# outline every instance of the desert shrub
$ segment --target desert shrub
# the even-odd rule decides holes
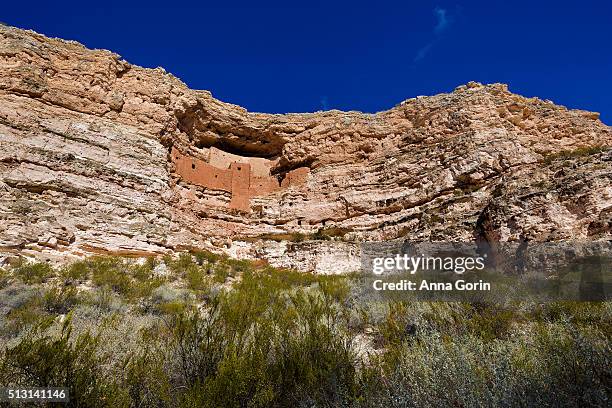
[[[409,308],[416,307],[426,310],[433,305],[391,304],[388,317],[380,332],[385,333],[387,349],[371,367],[379,367],[383,372],[373,374],[376,389],[367,391],[367,406],[571,406],[605,406],[610,397],[610,389],[606,384],[612,373],[610,366],[610,337],[596,325],[577,326],[567,320],[554,322],[533,322],[525,319],[526,315],[516,311],[465,304],[451,304],[444,308],[436,306],[448,328],[420,324],[414,335],[405,336],[404,324],[419,320],[412,317],[406,320],[401,320],[410,314]],[[499,322],[494,322],[494,311],[499,312]],[[474,328],[480,324],[485,327],[481,330]],[[574,304],[579,310],[586,306]]]
[[[185,313],[186,311],[191,310],[191,304],[185,301],[181,301],[177,300],[177,301],[162,302],[156,305],[156,311],[161,314],[173,317],[179,316]]]
[[[190,267],[185,271],[184,275],[188,288],[195,291],[204,290],[208,288],[208,281],[205,277],[205,273],[202,268],[198,267]]]
[[[10,312],[10,311],[20,307],[27,303],[34,297],[38,296],[39,292],[35,287],[25,285],[19,282],[16,282],[4,288],[0,289],[0,316],[4,316]]]
[[[170,283],[154,278],[154,259],[138,264],[120,258],[85,259],[74,275],[97,282],[92,291],[82,290],[77,303],[73,286],[39,289],[13,283],[0,291],[0,328],[21,334],[0,357],[0,384],[25,384],[35,376],[61,382],[70,374],[82,407],[98,398],[112,406],[203,407],[390,406],[422,407],[439,406],[606,406],[611,397],[610,303],[561,302],[541,305],[498,305],[439,302],[388,302],[366,292],[357,277],[325,276],[273,268],[261,262],[231,260],[224,257],[200,256],[196,252],[168,261],[168,265],[182,281]],[[68,325],[53,324],[39,331],[40,322],[70,310]],[[57,359],[43,362],[51,351],[56,349]],[[105,335],[91,335],[100,325]],[[16,363],[18,352],[27,357]]]
[[[95,270],[92,279],[94,285],[101,287],[107,287],[120,294],[127,295],[131,288],[131,280],[126,271],[113,267],[108,268],[103,268]]]
[[[213,268],[215,282],[220,283],[224,283],[230,275],[230,267],[226,264],[218,264]]]
[[[306,238],[306,236],[302,233],[293,233],[290,240],[294,242],[303,242]]]
[[[158,343],[153,343],[146,341],[142,341],[139,345],[138,351],[131,354],[127,357],[122,368],[123,376],[122,386],[126,391],[129,397],[130,406],[137,407],[171,407],[176,406],[176,402],[173,398],[171,387],[170,379],[164,365],[166,355],[165,350],[158,346]]]
[[[193,256],[195,256],[197,264],[199,265],[203,265],[205,263],[213,264],[224,258],[223,256],[204,250],[196,250],[198,251],[193,251]]]
[[[11,277],[10,273],[6,270],[2,268],[0,268],[0,289],[2,289],[6,287],[10,283]]]
[[[33,263],[23,263],[15,267],[14,272],[17,277],[21,279],[24,283],[31,284],[41,283],[54,275],[54,271],[52,267],[48,264],[43,262],[37,262]]]
[[[610,334],[612,334],[612,310],[610,302],[582,302],[560,301],[536,305],[530,313],[531,320],[547,322],[559,322],[570,321],[574,324],[579,325],[596,325],[607,329]]]
[[[41,303],[39,299],[32,299],[31,301],[20,307],[13,310],[6,316],[5,323],[2,332],[3,335],[7,337],[14,337],[18,335],[26,329],[35,324],[47,316],[41,306]]]
[[[163,285],[153,290],[151,297],[154,312],[169,315],[178,315],[186,311],[192,304],[191,295],[189,291],[181,289],[177,289],[167,285]]]
[[[151,298],[154,303],[158,303],[178,301],[183,301],[189,299],[189,293],[183,290],[178,289],[165,284],[164,284],[152,290]]]
[[[318,282],[320,278],[312,273],[301,272],[291,269],[282,269],[270,267],[265,267],[254,275],[263,282],[277,290],[288,290],[297,287],[308,287]]]
[[[73,286],[62,286],[60,287],[55,287],[51,288],[44,293],[42,302],[45,311],[54,314],[67,314],[79,301],[77,289]]]
[[[145,281],[153,278],[153,271],[157,264],[155,257],[150,256],[145,258],[143,264],[132,264],[130,268],[130,275],[135,279],[139,281]]]
[[[12,337],[18,334],[24,329],[40,320],[45,315],[40,298],[40,294],[39,290],[20,284],[13,284],[1,290],[0,291],[0,336]]]
[[[469,332],[476,335],[483,340],[503,339],[508,337],[512,333],[513,325],[523,320],[523,318],[520,313],[512,307],[503,307],[492,305],[484,305],[464,304],[467,311],[465,321],[466,325]]]
[[[570,150],[564,150],[556,153],[552,153],[547,155],[543,157],[542,163],[549,164],[557,160],[564,160],[577,158],[584,157],[596,154],[607,150],[607,148],[603,146],[585,146]]]
[[[382,377],[386,379],[385,386],[370,394],[368,405],[386,406],[386,405],[423,407],[428,406],[605,406],[610,397],[610,388],[606,385],[611,373],[610,364],[610,346],[609,337],[594,328],[579,331],[573,326],[565,324],[536,324],[525,332],[517,332],[511,339],[491,341],[488,337],[469,334],[452,337],[436,332],[423,333],[409,341],[403,341],[397,345],[399,352],[385,353],[381,361]]]
[[[389,310],[385,319],[380,324],[378,328],[380,337],[379,341],[387,345],[393,345],[398,344],[408,339],[416,334],[416,328],[412,322],[408,317],[406,311],[407,305],[403,302],[394,302],[389,305]]]
[[[90,272],[91,272],[87,261],[76,261],[65,267],[59,272],[62,278],[67,280],[82,281],[89,279]]]
[[[252,261],[246,260],[227,259],[226,263],[229,267],[231,271],[231,275],[241,274],[247,271],[255,270]]]
[[[338,284],[324,284],[325,290],[298,289],[289,291],[285,285],[276,281],[263,270],[257,271],[246,270],[232,290],[220,293],[211,300],[204,314],[191,312],[182,314],[173,327],[175,361],[179,377],[188,390],[184,396],[184,404],[202,406],[297,406],[303,403],[317,402],[322,403],[348,401],[356,395],[357,372],[351,342],[344,327],[345,323],[341,308],[335,300],[343,292]]]
[[[176,259],[169,257],[164,258],[164,261],[171,270],[176,273],[182,273],[190,267],[198,265],[194,261],[193,256],[189,253],[185,252],[185,253],[180,254],[178,258]]]
[[[318,282],[320,290],[324,297],[330,301],[337,302],[341,303],[346,301],[350,293],[350,287],[347,282],[343,277],[333,276],[324,276],[318,278]]]
[[[311,293],[301,290],[290,297],[291,301],[286,319],[296,320],[289,327],[279,331],[278,356],[272,369],[279,381],[277,403],[284,401],[293,406],[305,404],[325,404],[331,406],[343,406],[357,397],[357,363],[352,342],[346,329],[347,323],[339,305],[330,302],[326,294]]]
[[[58,337],[46,334],[53,320],[46,320],[37,326],[14,346],[5,348],[0,356],[0,382],[7,386],[30,386],[51,387],[60,385],[69,388],[71,399],[69,406],[90,407],[117,406],[126,405],[119,401],[123,396],[120,388],[115,386],[112,376],[104,372],[103,367],[108,357],[99,353],[99,337],[84,333],[73,339],[69,317],[64,324]]]
[[[152,290],[161,285],[166,279],[153,276],[153,272],[156,262],[154,258],[147,258],[143,264],[138,264],[119,257],[99,256],[76,262],[63,269],[61,275],[64,279],[82,281],[90,279],[94,286],[101,288],[107,288],[116,293],[122,296],[127,300],[132,302],[150,296]]]
[[[127,310],[127,306],[122,298],[109,287],[101,287],[83,296],[83,302],[96,308],[103,312],[122,312]]]
[[[314,234],[312,234],[311,238],[314,240],[330,240],[331,238],[331,236],[327,234],[323,228],[319,228]]]

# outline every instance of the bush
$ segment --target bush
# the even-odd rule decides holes
[[[198,264],[199,265],[203,265],[206,261],[206,263],[213,264],[224,258],[223,256],[204,250],[199,250],[192,252],[195,257]]]
[[[76,288],[72,286],[64,286],[59,288],[51,288],[43,295],[43,306],[46,312],[54,314],[67,314],[78,302],[78,294]]]
[[[180,281],[170,284],[153,276],[154,259],[139,264],[120,258],[103,257],[86,260],[61,271],[70,280],[92,279],[97,287],[79,292],[71,285],[35,289],[19,283],[0,289],[0,327],[11,345],[0,352],[0,385],[66,384],[74,388],[72,405],[86,406],[225,407],[260,407],[513,406],[606,406],[611,399],[609,384],[612,373],[610,331],[611,303],[562,302],[540,305],[496,305],[441,302],[386,302],[364,291],[358,277],[322,276],[271,267],[262,262],[242,261],[196,253],[165,260]],[[61,326],[54,317],[68,312],[67,322]],[[76,306],[79,298],[90,304]]]
[[[187,283],[187,287],[192,290],[197,291],[204,290],[208,288],[208,282],[205,278],[204,272],[202,268],[196,267],[190,267],[185,271],[184,276]]]
[[[60,274],[63,278],[68,280],[83,281],[89,279],[90,273],[90,269],[88,261],[78,261],[69,265],[61,270]]]
[[[228,265],[224,264],[219,264],[214,267],[214,280],[218,283],[224,283],[230,275],[230,268]]]
[[[564,160],[573,159],[593,155],[607,150],[607,148],[603,146],[583,146],[585,147],[580,147],[573,150],[566,150],[555,153],[548,154],[543,158],[542,162],[546,164],[550,164],[555,161],[560,160]]]
[[[337,237],[342,238],[348,233],[353,231],[347,228],[332,227],[330,228],[321,228],[311,236],[313,240],[330,240]]]
[[[24,263],[16,267],[14,270],[15,275],[21,279],[25,283],[30,284],[34,284],[41,283],[45,281],[54,275],[54,270],[49,264],[40,262],[34,263]]]
[[[285,295],[267,279],[260,280],[260,275],[246,273],[233,291],[223,292],[213,299],[205,315],[194,313],[183,314],[172,329],[181,381],[190,389],[185,396],[187,405],[209,406],[296,406],[302,403],[315,402],[334,405],[348,401],[356,395],[357,375],[352,344],[342,329],[341,314],[331,301],[332,294],[307,293],[302,290]]]
[[[124,378],[122,385],[126,390],[129,397],[130,406],[137,407],[171,407],[176,405],[176,401],[173,398],[170,380],[165,369],[164,365],[166,354],[164,350],[149,343],[143,341],[140,345],[140,350],[127,358],[124,364],[123,376]]]
[[[8,271],[2,268],[0,268],[0,289],[2,289],[9,285],[10,280],[10,276],[11,277]]]
[[[610,397],[610,390],[606,384],[610,374],[610,341],[598,331],[576,331],[570,327],[562,325],[539,325],[534,332],[506,342],[489,342],[474,336],[462,336],[453,340],[435,333],[429,334],[412,343],[404,343],[399,354],[400,358],[387,362],[384,376],[388,382],[382,393],[369,403],[381,406],[393,403],[403,406],[569,406],[605,406]]]
[[[0,334],[4,336],[14,336],[20,333],[26,328],[36,323],[46,316],[45,312],[42,307],[42,304],[39,291],[26,287],[24,288],[16,285],[6,289],[0,293],[3,296],[0,298],[2,316],[2,322]]]
[[[107,288],[120,295],[124,296],[126,300],[132,302],[150,296],[152,290],[161,285],[166,279],[153,276],[153,272],[156,262],[154,258],[147,258],[143,264],[137,264],[128,260],[117,257],[105,257],[93,257],[83,261],[76,262],[67,267],[62,270],[61,274],[64,279],[70,280],[83,281],[91,279],[93,285],[102,288]]]
[[[111,375],[105,373],[103,367],[109,357],[99,354],[99,337],[86,333],[74,338],[71,335],[72,330],[69,317],[62,327],[59,337],[46,334],[53,320],[46,320],[35,328],[16,345],[5,349],[0,356],[0,383],[6,386],[32,386],[47,387],[64,386],[70,390],[70,406],[89,407],[119,406],[125,404],[120,401],[123,396],[120,388],[116,387]]]

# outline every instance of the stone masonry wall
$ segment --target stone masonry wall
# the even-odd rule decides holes
[[[269,160],[258,158],[243,158],[237,155],[230,154],[214,148],[210,149],[209,158],[214,164],[182,154],[179,150],[173,147],[171,157],[175,167],[175,171],[181,178],[187,182],[208,188],[230,192],[232,195],[229,208],[247,212],[250,211],[250,198],[272,193],[289,187],[293,185],[300,185],[304,183],[311,169],[304,167],[289,171],[280,184],[276,177],[269,175]]]

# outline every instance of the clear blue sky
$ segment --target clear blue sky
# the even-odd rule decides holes
[[[76,40],[91,48],[106,48],[118,53],[131,63],[148,67],[162,66],[193,88],[210,90],[217,98],[241,105],[252,111],[275,112],[298,112],[325,109],[359,110],[371,112],[387,109],[406,98],[450,91],[457,85],[471,81],[509,83],[511,91],[552,100],[558,104],[602,112],[603,121],[612,125],[612,3],[591,1],[570,2],[562,1],[383,1],[275,1],[259,2],[255,1],[143,2],[47,1],[41,2],[5,0],[0,8],[0,21],[22,28],[29,28],[47,35]]]

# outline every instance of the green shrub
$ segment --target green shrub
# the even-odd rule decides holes
[[[41,283],[45,281],[54,275],[54,270],[49,264],[41,262],[37,262],[35,263],[24,263],[17,266],[14,270],[15,275],[21,279],[25,283],[30,284],[34,284]]]
[[[160,313],[166,315],[175,316],[179,316],[183,314],[190,309],[190,304],[184,301],[171,301],[167,302],[163,302],[156,305],[156,310]]]
[[[139,345],[140,347],[138,351],[128,356],[124,364],[122,372],[124,378],[122,384],[129,396],[130,406],[137,407],[169,407],[176,406],[176,402],[173,398],[171,387],[171,383],[164,365],[166,354],[164,349],[151,343],[143,340]]]
[[[156,262],[154,258],[147,258],[143,264],[138,264],[131,261],[117,257],[93,257],[86,260],[75,263],[64,269],[62,273],[65,279],[84,280],[90,278],[94,286],[102,288],[108,288],[114,292],[122,296],[129,301],[135,301],[150,296],[152,290],[161,285],[165,280],[163,277],[153,277],[153,270]]]
[[[84,302],[104,312],[110,312],[125,311],[126,307],[124,300],[109,287],[106,286],[98,288],[84,296]]]
[[[541,305],[504,305],[450,302],[388,302],[364,291],[357,276],[324,276],[270,267],[264,262],[235,260],[195,253],[164,260],[180,282],[168,283],[152,273],[156,260],[148,259],[142,265],[122,258],[102,257],[89,259],[61,271],[66,280],[92,280],[96,288],[78,293],[73,285],[34,288],[15,282],[0,291],[0,335],[8,337],[10,346],[0,353],[0,384],[14,385],[38,383],[67,384],[75,389],[72,404],[80,406],[243,407],[498,406],[606,406],[610,399],[612,315],[610,303],[561,302]],[[54,316],[68,312],[67,324],[51,323]],[[109,317],[118,324],[97,329]]]
[[[2,329],[2,333],[6,336],[15,336],[30,326],[35,324],[47,316],[42,306],[41,297],[35,296],[30,298],[8,312],[5,318],[6,321]]]
[[[213,264],[224,258],[220,255],[215,254],[209,251],[203,250],[199,250],[192,252],[195,257],[198,264],[199,265],[203,265],[206,261],[206,263]]]
[[[125,397],[121,389],[115,385],[112,374],[106,373],[103,368],[110,356],[99,354],[99,337],[84,333],[75,338],[71,334],[70,317],[64,324],[58,337],[47,334],[53,320],[45,320],[14,346],[5,348],[0,357],[0,383],[6,386],[31,386],[48,387],[63,386],[70,390],[70,406],[89,407],[113,407],[127,405],[120,400]]]
[[[189,253],[183,253],[179,255],[178,259],[174,260],[175,259],[171,259],[167,264],[171,270],[177,273],[182,273],[189,268],[193,266],[197,266],[193,259],[193,256]]]
[[[369,404],[425,407],[432,406],[605,406],[610,396],[606,382],[610,372],[610,351],[609,340],[598,331],[576,331],[567,326],[551,325],[540,325],[534,332],[521,335],[510,341],[488,341],[469,335],[452,339],[435,333],[427,334],[416,342],[404,343],[399,354],[384,367],[385,388]]]
[[[201,267],[189,267],[185,272],[185,279],[187,283],[187,287],[192,290],[197,291],[204,290],[208,288],[208,281],[205,277],[205,273]]]
[[[6,270],[2,268],[0,268],[0,289],[6,288],[5,287],[9,284],[11,276],[9,272]]]
[[[95,269],[92,278],[94,285],[101,287],[107,287],[120,294],[127,295],[131,288],[131,280],[129,276],[126,272],[127,271],[114,268]]]
[[[149,280],[153,278],[153,271],[157,264],[157,263],[154,257],[147,257],[143,263],[139,264],[131,265],[130,272],[131,276],[135,279],[139,281],[145,281]]]
[[[293,233],[290,240],[294,242],[303,242],[306,238],[306,236],[304,234],[300,233]]]
[[[183,301],[189,298],[189,292],[184,290],[178,289],[175,288],[166,284],[163,284],[153,290],[151,296],[153,303],[159,303],[175,301],[179,300]]]
[[[88,279],[91,271],[89,267],[89,263],[86,261],[76,261],[65,267],[61,270],[60,274],[63,279],[79,281],[84,281]]]
[[[564,160],[576,158],[584,157],[596,154],[604,151],[609,148],[602,146],[584,146],[571,150],[566,150],[555,153],[548,154],[543,158],[542,162],[546,164],[550,164],[555,161],[560,160]]]
[[[264,269],[256,272],[255,277],[276,290],[288,290],[295,287],[304,287],[311,286],[321,279],[312,273],[301,272],[291,269],[281,269],[269,267],[265,267]]]
[[[64,286],[57,288],[52,288],[45,292],[43,299],[43,306],[45,311],[52,314],[67,314],[78,302],[78,293],[75,287],[71,286]]]
[[[195,313],[184,314],[177,322],[173,330],[182,381],[187,385],[186,404],[201,406],[292,406],[314,402],[336,405],[349,401],[356,396],[357,375],[351,342],[341,328],[342,323],[337,307],[327,301],[327,296],[320,293],[307,293],[301,290],[286,295],[258,275],[246,273],[234,290],[221,293],[213,299],[205,316]]]
[[[230,268],[231,267],[226,264],[219,264],[214,266],[214,280],[218,283],[224,283],[230,275]]]

